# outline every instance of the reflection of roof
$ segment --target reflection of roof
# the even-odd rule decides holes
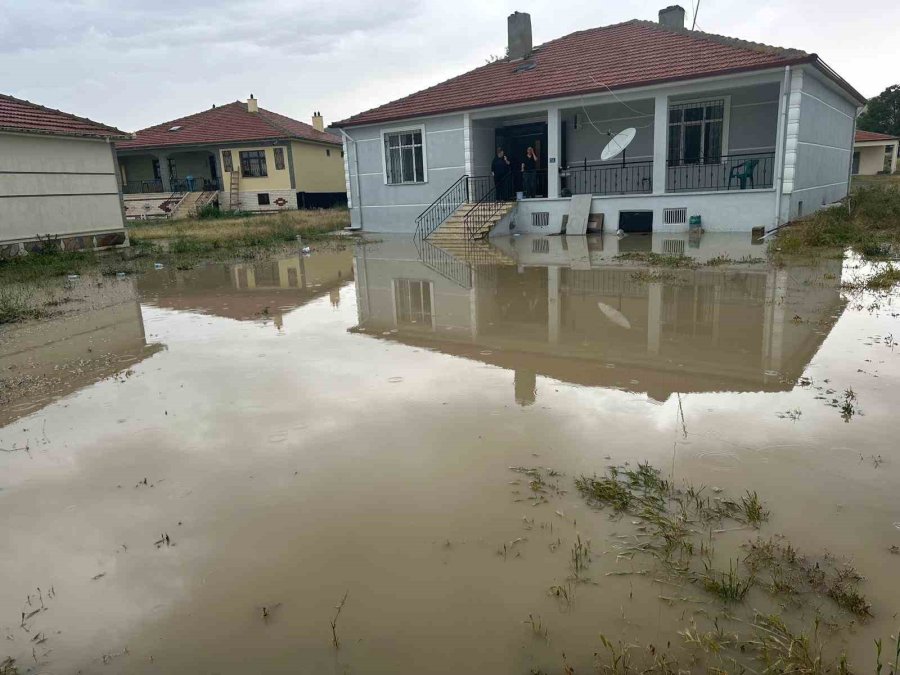
[[[44,107],[30,102],[0,93],[0,130],[27,133],[98,138],[124,139],[130,137],[127,133],[113,127],[57,110]]]
[[[134,139],[117,143],[118,149],[133,149],[158,147],[291,138],[341,146],[341,139],[330,133],[318,131],[310,125],[261,108],[255,113],[248,112],[246,103],[237,101],[198,113],[159,124],[136,132]]]
[[[663,359],[649,363],[625,363],[620,359],[613,363],[582,357],[516,350],[489,350],[486,345],[432,339],[428,336],[397,333],[384,334],[381,329],[370,331],[356,327],[353,332],[476,361],[514,371],[528,370],[542,376],[582,386],[618,388],[629,391],[645,393],[654,400],[665,401],[675,392],[690,393],[729,391],[744,392],[767,391],[789,391],[802,372],[802,368],[797,372],[783,373],[782,378],[766,377],[761,369],[757,371],[758,378],[736,372],[722,373],[721,364],[716,364],[719,372],[693,370],[668,363]]]
[[[180,291],[173,294],[162,294],[152,297],[145,296],[154,306],[181,311],[196,311],[241,321],[259,319],[283,313],[300,307],[323,296],[333,289],[339,288],[349,281],[344,279],[313,288],[267,289],[239,290],[234,289],[222,290]]]
[[[576,32],[548,42],[535,49],[525,64],[504,59],[485,65],[426,89],[343,120],[334,126],[347,126],[396,120],[455,111],[642,86],[662,82],[691,79],[811,62],[857,100],[865,99],[819,60],[816,55],[696,31],[678,30],[647,21],[632,20],[624,23]]]
[[[855,142],[866,142],[889,141],[898,140],[898,137],[886,134],[861,130],[856,130],[855,135]]]

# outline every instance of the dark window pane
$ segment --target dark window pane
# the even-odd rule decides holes
[[[258,205],[270,205],[270,195],[267,193],[260,193],[257,195],[258,201]]]
[[[671,109],[669,112],[669,123],[680,123],[682,120],[682,109]]]
[[[684,127],[684,154],[683,159],[685,163],[695,163],[699,161],[701,157],[701,125],[693,125]]]
[[[424,173],[423,154],[421,145],[415,148],[415,180],[418,182],[424,182]]]

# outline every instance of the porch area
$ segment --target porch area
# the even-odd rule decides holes
[[[472,184],[489,186],[465,200],[475,206],[483,200],[516,201],[515,231],[552,233],[561,231],[573,195],[592,195],[592,212],[604,213],[606,229],[628,228],[633,213],[649,214],[634,231],[658,229],[687,229],[689,217],[720,205],[723,213],[754,220],[751,226],[766,226],[773,216],[779,121],[781,106],[781,82],[770,75],[745,79],[746,85],[701,90],[673,89],[651,96],[610,95],[557,106],[532,107],[513,113],[472,112],[466,121],[466,174]],[[490,168],[501,147],[510,167],[506,187],[494,187]],[[635,129],[633,141],[605,161],[602,152],[620,131]],[[525,160],[530,147],[537,158],[537,170],[531,170]],[[745,229],[744,223],[731,228],[726,225],[720,229]],[[749,211],[741,216],[742,203]],[[621,213],[629,214],[623,223]]]
[[[197,149],[199,150],[163,151],[119,151],[119,166],[124,194],[129,195],[167,193],[213,192],[221,189],[220,170],[217,157],[218,153],[214,150]]]

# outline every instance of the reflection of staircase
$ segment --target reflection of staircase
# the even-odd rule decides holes
[[[516,202],[505,202],[497,205],[496,211],[476,227],[474,226],[467,237],[465,218],[472,208],[472,204],[464,203],[439,226],[433,233],[428,236],[428,240],[445,248],[444,244],[453,244],[467,241],[470,237],[475,240],[484,239],[495,225],[515,208]]]
[[[432,243],[433,236],[417,244],[420,259],[423,264],[465,289],[472,289],[474,273],[485,268],[490,270],[501,265],[515,265],[517,262],[485,240],[468,240],[462,237],[454,239],[448,238],[439,243]]]

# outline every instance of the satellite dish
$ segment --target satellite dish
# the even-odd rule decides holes
[[[628,145],[632,142],[636,134],[636,128],[626,128],[611,138],[611,139],[601,152],[601,160],[604,161],[610,160],[616,157],[626,149]]]

